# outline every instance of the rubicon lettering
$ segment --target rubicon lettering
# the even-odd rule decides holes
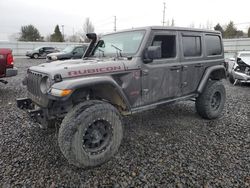
[[[68,75],[71,76],[87,75],[96,74],[101,73],[114,72],[122,70],[122,67],[120,66],[115,66],[111,67],[104,67],[100,68],[86,69],[79,70],[73,71],[68,72]]]

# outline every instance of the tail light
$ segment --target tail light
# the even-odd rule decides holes
[[[9,53],[7,56],[7,63],[6,67],[8,68],[12,68],[14,63],[14,61],[12,53]]]

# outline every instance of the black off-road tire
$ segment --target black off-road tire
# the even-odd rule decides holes
[[[232,85],[233,84],[235,83],[235,79],[233,78],[232,74],[229,74],[229,81]]]
[[[121,118],[120,114],[116,108],[110,104],[102,101],[94,100],[90,100],[79,104],[72,109],[66,116],[62,122],[59,130],[58,139],[60,149],[63,154],[69,163],[81,168],[88,168],[97,166],[109,160],[118,150],[122,140],[123,136],[123,127]],[[103,147],[100,151],[92,151],[84,145],[85,141],[84,136],[90,128],[96,124],[96,122],[104,122],[106,128],[107,126],[111,134],[110,133],[109,139],[102,142],[107,144]],[[101,130],[101,128],[96,130]]]
[[[214,119],[218,117],[219,117],[223,110],[226,98],[226,94],[224,86],[221,81],[215,81],[209,80],[203,92],[197,97],[196,102],[196,109],[199,115],[202,117],[206,119]]]

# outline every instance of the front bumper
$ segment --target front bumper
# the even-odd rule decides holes
[[[242,81],[250,81],[250,75],[248,75],[244,73],[236,71],[234,71],[233,69],[232,74],[235,80],[236,79]]]
[[[7,68],[6,71],[6,77],[9,77],[16,76],[18,72],[18,70],[15,66],[14,68]]]
[[[27,98],[20,98],[16,100],[17,104],[17,107],[21,109],[26,111],[29,115],[32,120],[39,123],[42,127],[43,128],[47,128],[48,126],[48,111],[49,110],[38,107],[33,103],[31,99]]]

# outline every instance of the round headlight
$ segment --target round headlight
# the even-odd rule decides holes
[[[43,94],[46,94],[48,90],[49,90],[51,86],[51,82],[48,76],[46,76],[42,78],[40,85],[40,89]]]

